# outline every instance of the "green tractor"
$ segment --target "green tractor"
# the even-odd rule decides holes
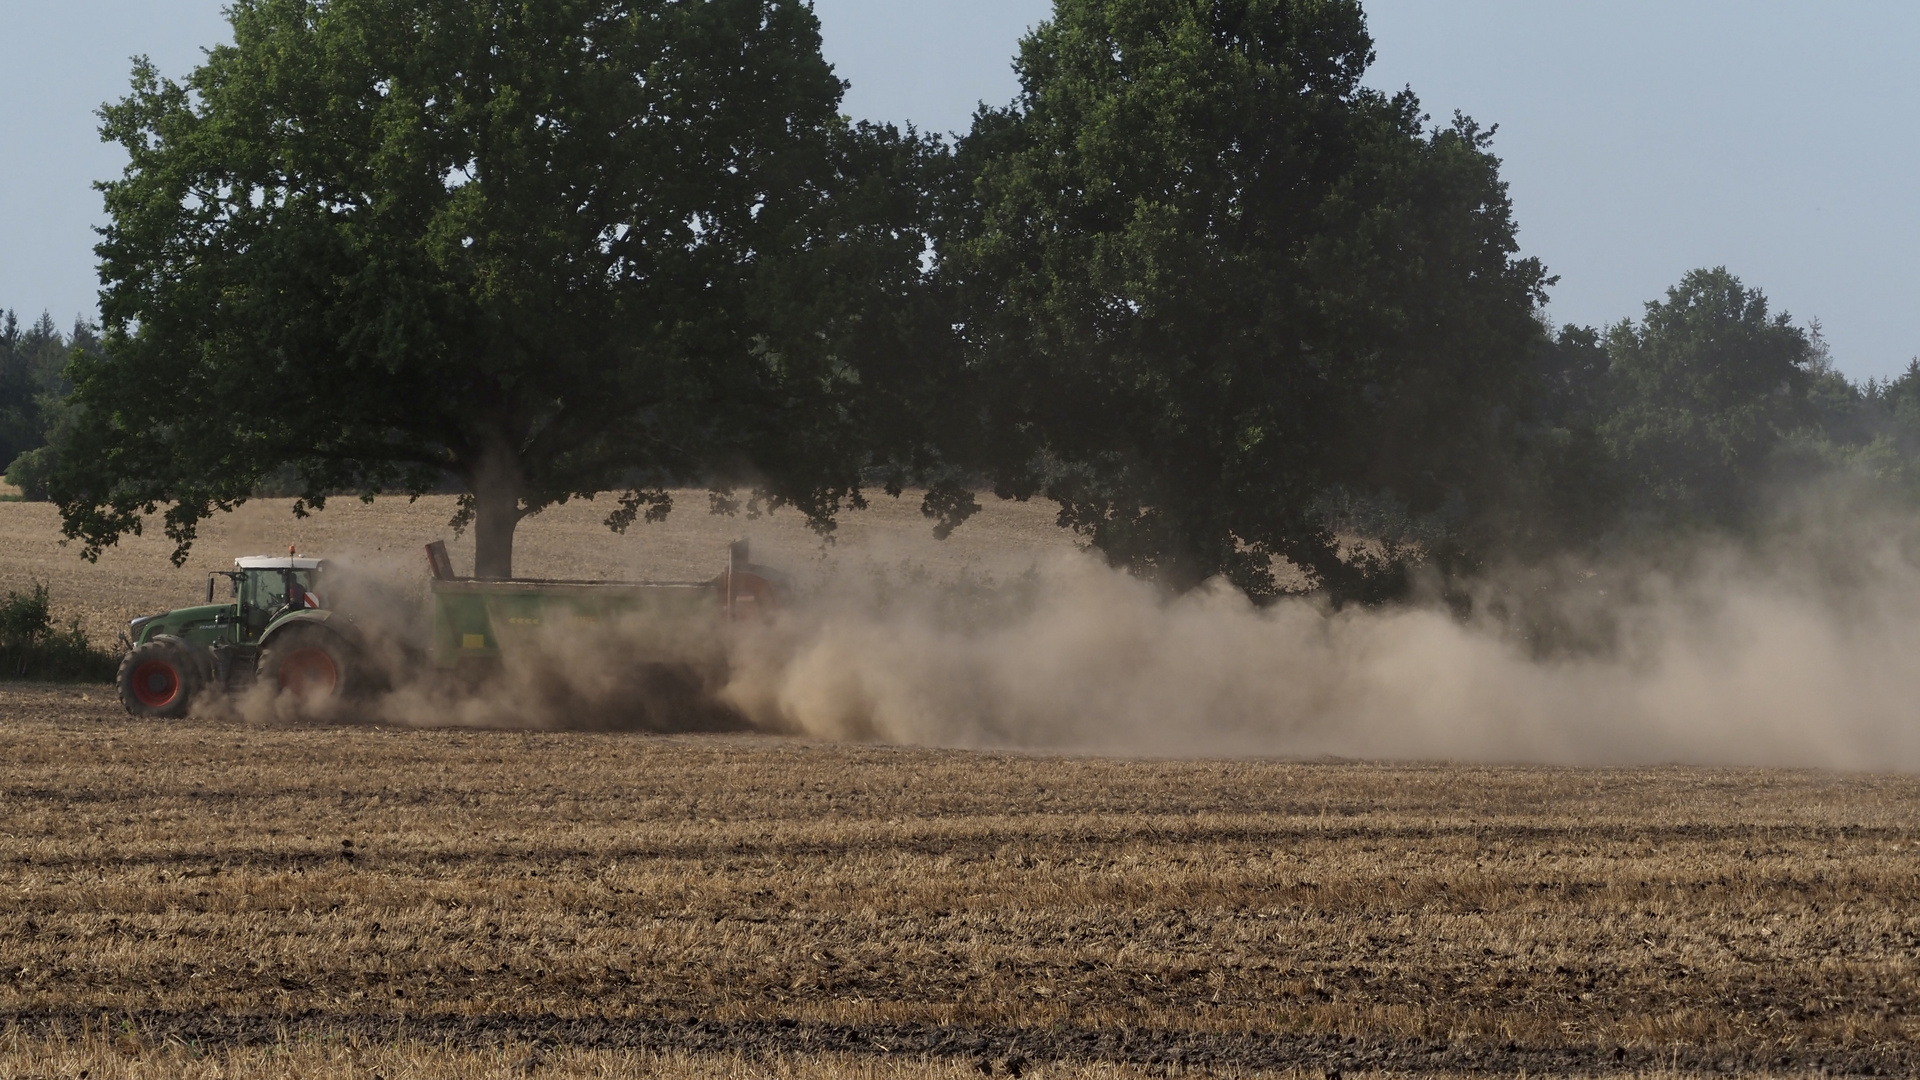
[[[128,711],[135,716],[169,718],[184,716],[197,696],[210,690],[234,690],[262,681],[313,704],[342,697],[362,676],[363,639],[359,630],[348,618],[327,609],[321,599],[327,563],[293,555],[236,558],[234,570],[210,573],[205,604],[136,619],[130,623],[130,650],[118,667],[119,696]],[[228,579],[228,602],[215,602],[220,578]]]

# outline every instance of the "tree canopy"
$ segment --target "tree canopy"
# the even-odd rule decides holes
[[[59,501],[66,530],[90,557],[158,512],[182,559],[205,516],[291,483],[302,513],[339,494],[459,489],[481,576],[510,576],[515,524],[553,503],[615,491],[614,529],[671,509],[670,483],[709,482],[717,505],[795,506],[823,531],[869,487],[934,481],[923,508],[944,534],[977,508],[974,487],[1055,501],[1060,519],[1116,563],[1182,589],[1221,574],[1258,600],[1278,596],[1283,561],[1338,601],[1396,596],[1414,558],[1453,569],[1562,552],[1642,529],[1749,524],[1782,478],[1844,466],[1920,495],[1920,364],[1896,381],[1855,386],[1833,370],[1815,325],[1800,327],[1723,267],[1692,272],[1634,322],[1549,332],[1540,308],[1552,278],[1520,250],[1491,131],[1460,115],[1435,125],[1411,91],[1385,95],[1361,85],[1373,50],[1358,0],[1063,0],[1018,48],[1019,97],[981,112],[958,145],[847,120],[807,0],[235,0],[233,41],[178,83],[138,63],[131,95],[101,113],[131,163],[104,191],[102,336],[6,325],[0,363],[0,444]]]
[[[44,426],[41,415],[41,400],[64,363],[64,349],[59,332],[47,314],[23,332],[14,311],[0,312],[0,461],[12,463],[19,455],[42,445]]]
[[[77,318],[70,332],[63,335],[47,312],[23,330],[13,310],[0,313],[0,464],[4,464],[8,481],[20,487],[26,499],[46,499],[46,475],[57,445],[65,442],[73,411],[67,400],[72,388],[64,376],[72,352],[96,354],[100,345],[93,326]]]
[[[308,509],[341,490],[425,492],[452,475],[464,489],[482,577],[510,575],[514,524],[554,502],[624,489],[612,526],[670,507],[662,482],[686,478],[754,486],[757,500],[796,506],[821,528],[859,491],[878,425],[860,421],[885,372],[863,381],[859,358],[879,356],[922,272],[918,171],[928,143],[840,117],[841,85],[820,55],[818,23],[804,0],[554,0],[237,0],[229,10],[235,36],[181,83],[139,63],[130,97],[103,109],[103,133],[131,155],[123,178],[101,185],[110,217],[101,245],[105,355],[74,363],[80,421],[52,483],[68,530],[94,554],[162,508],[181,559],[205,515],[242,503],[264,476],[292,468]]]
[[[1414,514],[1476,508],[1530,390],[1535,307],[1547,279],[1536,260],[1518,258],[1509,200],[1485,131],[1466,118],[1430,128],[1411,92],[1387,97],[1360,84],[1373,51],[1359,4],[1350,0],[1057,0],[1054,15],[1020,45],[1021,95],[1009,108],[983,110],[958,151],[959,193],[941,228],[942,274],[959,307],[967,375],[983,422],[979,458],[1003,495],[1043,494],[1059,502],[1061,519],[1117,561],[1184,586],[1220,572],[1257,597],[1274,594],[1273,558],[1285,557],[1335,594],[1365,596],[1379,591],[1378,564],[1341,548],[1327,506],[1345,491],[1395,501]]]
[[[1770,315],[1767,298],[1721,267],[1692,271],[1660,301],[1648,303],[1641,323],[1622,322],[1608,330],[1605,340],[1611,374],[1611,409],[1598,429],[1635,483],[1638,499],[1665,512],[1724,522],[1736,520],[1748,510],[1769,467],[1772,449],[1786,432],[1812,419],[1806,402],[1810,337],[1785,314]]]

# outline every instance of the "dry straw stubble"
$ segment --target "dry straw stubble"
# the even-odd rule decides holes
[[[9,688],[0,702],[0,897],[0,1011],[35,1048],[116,1017],[152,1041],[231,1049],[300,1032],[480,1048],[548,1042],[582,1052],[907,1057],[1162,1067],[1548,1071],[1690,1069],[1903,1071],[1915,1067],[1917,781],[1810,773],[1091,760],[829,745],[782,739],[132,723],[97,693]]]

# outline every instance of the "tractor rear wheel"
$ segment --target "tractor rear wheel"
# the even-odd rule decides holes
[[[262,652],[259,669],[261,679],[283,696],[291,695],[303,710],[319,710],[345,699],[350,688],[355,666],[351,651],[339,636],[317,627],[295,625],[275,635]]]
[[[198,686],[197,670],[181,646],[165,641],[145,643],[137,647],[121,660],[117,676],[119,697],[129,714],[137,717],[176,718],[186,715]]]

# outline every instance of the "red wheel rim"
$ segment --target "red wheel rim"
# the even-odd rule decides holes
[[[145,706],[152,708],[162,708],[172,703],[178,695],[180,688],[179,672],[173,664],[164,660],[152,659],[137,665],[132,677],[132,690],[137,700]]]
[[[279,674],[279,687],[284,692],[291,692],[301,695],[331,695],[337,687],[339,679],[338,669],[332,657],[323,649],[308,647],[295,650],[281,664]]]

